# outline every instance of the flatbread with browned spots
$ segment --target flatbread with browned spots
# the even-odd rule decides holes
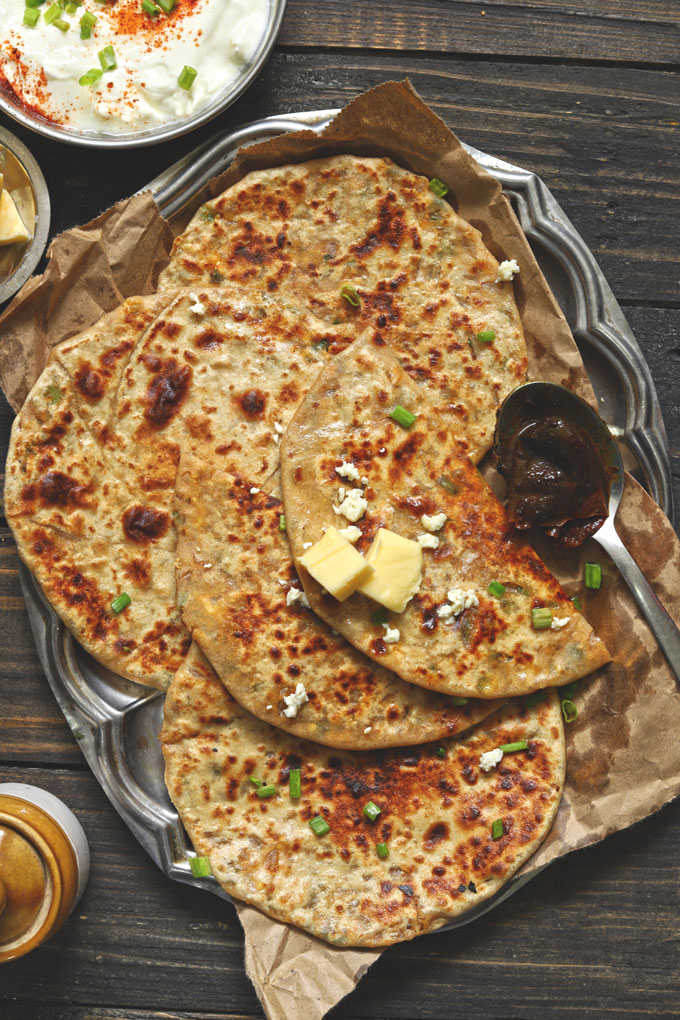
[[[438,197],[428,186],[428,180],[383,159],[343,155],[253,172],[201,208],[175,243],[170,264],[161,275],[158,287],[173,289],[236,285],[255,307],[275,302],[301,316],[311,315],[350,341],[367,326],[386,340],[412,379],[428,394],[475,461],[492,445],[496,408],[508,392],[525,379],[527,361],[522,327],[511,284],[498,279],[498,264],[475,228],[458,216],[447,199]],[[358,297],[343,298],[342,287],[351,287]]]
[[[364,752],[338,752],[298,739],[252,717],[232,699],[199,652],[193,649],[168,690],[161,738],[167,788],[197,852],[209,858],[213,873],[228,893],[337,946],[385,946],[433,931],[491,898],[535,850],[550,829],[564,785],[565,747],[559,703],[554,691],[532,710],[515,700],[462,737],[414,748]],[[527,750],[504,754],[500,763],[484,772],[480,763],[482,754],[516,741],[527,741]],[[301,771],[301,797],[295,800],[289,793],[289,772],[294,767]],[[260,798],[251,777],[275,788],[273,797]],[[325,834],[316,835],[308,823],[318,817],[330,827]],[[372,822],[362,810],[370,800],[381,812]],[[389,856],[379,858],[376,845],[385,843]]]
[[[185,624],[231,694],[252,714],[295,735],[330,746],[352,749],[410,745],[460,733],[491,713],[500,703],[473,699],[461,705],[449,697],[409,685],[356,650],[305,606],[285,531],[281,531],[281,500],[188,454],[180,462],[175,494],[176,524],[179,535],[177,550],[177,596]],[[307,700],[294,712],[283,699],[294,693],[301,683]]]
[[[453,695],[488,698],[520,694],[578,679],[609,660],[610,656],[581,613],[529,545],[510,529],[504,508],[447,431],[445,419],[406,374],[388,349],[368,336],[325,365],[289,427],[282,448],[282,479],[286,519],[294,560],[312,608],[358,648],[409,682]],[[344,527],[349,523],[346,511],[362,533],[355,547],[365,554],[380,527],[414,541],[436,539],[435,548],[424,547],[421,586],[401,614],[391,612],[385,625],[374,621],[376,602],[357,592],[341,603],[325,592],[299,564],[307,543],[316,543],[329,525]],[[351,463],[361,481],[351,483],[363,501],[360,517],[341,499],[348,484],[336,469]],[[532,608],[541,606],[553,610],[553,626],[545,631],[532,628]],[[390,416],[397,404],[418,414],[413,424],[405,429]],[[488,591],[492,581],[503,586],[500,598]]]

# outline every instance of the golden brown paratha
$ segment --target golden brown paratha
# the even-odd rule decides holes
[[[466,705],[455,705],[452,698],[407,684],[354,649],[344,638],[334,633],[301,601],[302,589],[293,567],[287,536],[281,529],[281,501],[191,455],[180,461],[175,497],[176,523],[179,535],[177,550],[177,597],[185,624],[231,694],[252,714],[297,736],[335,747],[354,749],[409,745],[457,734],[490,714],[501,703],[470,699]],[[308,700],[297,707],[285,704],[301,683]]]
[[[293,419],[282,446],[282,479],[288,532],[296,566],[313,609],[355,646],[411,683],[452,694],[476,697],[502,697],[566,683],[583,676],[609,660],[607,650],[532,549],[509,528],[504,509],[476,469],[456,445],[441,416],[385,347],[370,338],[356,343],[324,368]],[[366,510],[353,524],[363,532],[355,547],[365,554],[380,527],[415,541],[422,535],[438,538],[438,548],[424,548],[421,587],[402,614],[389,613],[392,644],[382,625],[373,621],[376,603],[358,592],[340,604],[299,565],[306,543],[317,543],[326,527],[347,525],[341,489],[347,487],[336,466],[351,462],[365,482],[353,483],[363,494]],[[532,627],[532,608],[541,606],[552,609],[555,628],[538,631]],[[397,404],[418,414],[414,424],[404,429],[389,416]],[[500,599],[487,591],[491,581],[505,586]]]
[[[476,461],[492,444],[496,408],[506,394],[525,378],[527,361],[522,327],[511,284],[498,279],[498,263],[484,244],[478,231],[458,216],[445,198],[440,198],[429,188],[427,179],[404,170],[389,160],[345,155],[253,172],[201,208],[175,244],[170,264],[161,275],[159,288],[179,289],[214,286],[218,282],[239,287],[254,305],[275,301],[303,316],[311,315],[349,341],[369,326],[389,343],[409,375],[441,410],[450,428],[466,443],[470,456]],[[356,291],[355,305],[340,294],[346,285]]]
[[[167,788],[198,854],[209,857],[214,875],[230,894],[336,945],[385,946],[435,930],[491,897],[535,850],[550,829],[564,784],[565,746],[558,700],[554,692],[531,711],[514,700],[464,737],[442,741],[443,758],[436,743],[400,750],[340,753],[294,737],[254,719],[231,698],[199,652],[193,650],[168,689],[161,739]],[[527,750],[508,754],[486,773],[480,766],[481,754],[519,740],[527,740]],[[289,769],[301,769],[301,799],[293,799],[289,792]],[[276,788],[272,798],[259,798],[252,777]],[[317,837],[308,822],[318,816],[330,826],[328,833]],[[371,822],[362,809],[371,800],[381,811]],[[381,859],[376,844],[386,843],[390,856]],[[501,822],[503,831],[494,838],[491,828]]]

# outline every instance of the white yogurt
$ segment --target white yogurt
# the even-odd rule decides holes
[[[113,0],[106,4],[85,0],[73,15],[62,11],[59,16],[71,25],[67,33],[43,20],[51,0],[38,7],[41,16],[35,28],[22,24],[24,6],[15,0],[0,0],[0,16],[4,27],[0,50],[0,80],[26,105],[58,125],[100,133],[129,132],[189,118],[207,104],[223,87],[236,78],[243,66],[251,59],[266,29],[270,0],[179,0],[169,16],[161,13],[152,19],[142,11],[141,0]],[[98,52],[107,46],[113,46],[118,66],[113,71],[105,72],[94,86],[79,86],[79,78],[88,71],[100,67]],[[79,21],[86,10],[97,18],[89,40],[81,40]],[[177,80],[185,64],[198,72],[190,91],[180,87]]]

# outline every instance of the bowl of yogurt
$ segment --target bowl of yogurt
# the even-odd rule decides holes
[[[57,140],[95,147],[121,147],[151,145],[186,133],[211,119],[236,100],[258,75],[275,42],[287,0],[24,0],[25,6],[13,0],[0,0],[3,28],[0,41],[0,109],[24,126]]]

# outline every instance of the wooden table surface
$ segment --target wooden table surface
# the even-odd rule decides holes
[[[464,141],[541,175],[598,259],[650,365],[670,438],[676,505],[680,507],[680,319],[678,245],[680,170],[678,73],[680,44],[678,0],[491,0],[289,0],[278,45],[260,78],[234,106],[205,129],[166,145],[125,152],[85,150],[43,140],[1,119],[27,143],[43,168],[53,200],[52,233],[87,219],[142,185],[205,138],[253,119],[287,111],[336,107],[381,81],[408,76],[419,93]],[[22,780],[42,786],[68,801],[84,825],[92,850],[92,878],[78,909],[60,933],[42,950],[0,969],[0,1016],[5,1020],[90,1020],[97,1018],[249,1018],[263,1015],[244,970],[242,934],[233,909],[216,897],[168,881],[140,848],[97,786],[52,697],[37,659],[19,585],[16,550],[3,520],[0,535],[0,782]],[[678,883],[680,806],[677,802],[635,827],[557,863],[490,915],[459,931],[420,939],[385,952],[356,990],[331,1014],[338,1018],[478,1018],[482,1020],[678,1016]],[[0,437],[6,449],[12,415],[4,401],[0,415]]]

